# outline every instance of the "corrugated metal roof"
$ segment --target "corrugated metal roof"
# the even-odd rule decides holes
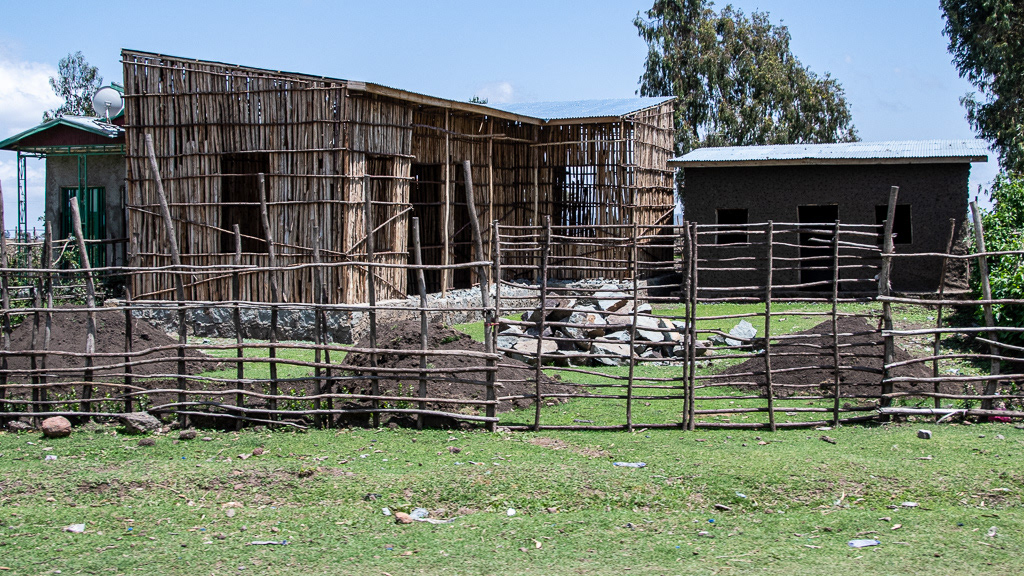
[[[120,136],[124,131],[123,127],[101,121],[98,117],[64,116],[47,121],[13,136],[0,142],[0,149],[16,149],[16,144],[23,139],[59,125],[64,125],[98,135],[113,138]]]
[[[980,140],[909,140],[903,141],[861,142],[826,144],[805,144],[701,148],[669,161],[670,165],[681,167],[708,165],[735,165],[837,164],[852,163],[905,163],[945,161],[954,162],[986,162],[989,153],[986,143]]]
[[[486,106],[515,114],[547,120],[560,119],[606,117],[617,117],[655,106],[673,99],[673,97],[633,97],[635,98],[552,102],[535,102],[500,104],[487,104]]]

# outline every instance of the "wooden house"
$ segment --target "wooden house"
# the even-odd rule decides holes
[[[123,50],[127,143],[128,229],[139,241],[139,266],[170,265],[158,203],[146,155],[145,136],[152,136],[184,265],[231,264],[235,256],[234,224],[240,227],[243,264],[267,264],[267,245],[260,217],[257,173],[265,174],[266,203],[280,265],[309,263],[317,241],[325,262],[362,261],[365,257],[364,200],[371,197],[376,262],[396,264],[410,263],[410,217],[419,216],[425,264],[454,264],[472,261],[470,227],[464,191],[463,161],[470,160],[478,217],[483,226],[485,250],[491,250],[490,223],[539,227],[549,215],[554,226],[568,226],[560,234],[585,237],[608,233],[596,226],[637,224],[643,234],[657,233],[673,221],[672,173],[667,165],[673,147],[673,110],[671,97],[493,106],[443,99],[375,84]],[[351,303],[365,301],[366,267],[340,266],[328,270],[325,279],[329,302]],[[231,280],[223,276],[195,277],[186,286],[189,299],[213,301],[231,299]],[[414,291],[406,269],[377,267],[378,298],[401,298]],[[172,278],[156,273],[136,278],[133,294],[140,298],[170,299],[173,295]],[[283,291],[288,301],[311,301],[312,272],[307,269],[286,274]],[[468,269],[430,273],[427,280],[431,292],[469,286],[475,280]],[[266,302],[270,296],[266,273],[243,275],[241,298]],[[563,243],[555,257],[625,259],[628,248],[586,254],[586,248]],[[665,255],[641,252],[641,258],[664,260]]]

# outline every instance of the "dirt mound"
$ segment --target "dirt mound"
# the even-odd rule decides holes
[[[822,335],[796,340],[784,340],[772,343],[772,356],[773,386],[779,396],[828,393],[833,389],[834,371],[830,369],[813,369],[778,373],[775,371],[816,366],[833,366],[833,353],[831,349],[833,343],[831,319],[796,335]],[[840,365],[853,367],[840,372],[841,395],[846,396],[879,394],[884,350],[883,338],[876,328],[860,317],[841,317],[838,321],[840,347]],[[722,371],[723,374],[761,373],[756,375],[737,377],[745,381],[764,385],[764,357],[758,356]],[[932,377],[931,367],[924,364],[913,364],[896,368],[893,375],[904,377]],[[919,384],[900,382],[894,384],[894,391],[922,389],[932,390],[932,384]],[[897,361],[910,360],[912,356],[897,345],[895,353]],[[959,388],[953,384],[943,384],[942,391],[958,392]],[[741,385],[740,389],[753,390],[759,386]],[[797,388],[779,387],[786,384],[811,387]]]
[[[504,358],[499,363],[497,379],[502,382],[502,388],[495,390],[499,397],[535,393],[535,368],[518,360]],[[393,324],[378,324],[377,347],[395,350],[420,350],[420,324],[417,319]],[[435,369],[452,369],[453,372],[432,373],[430,377],[482,381],[486,380],[486,373],[481,371],[460,372],[456,370],[482,366],[484,359],[454,355],[428,357],[428,367]],[[438,324],[429,326],[428,349],[462,351],[485,351],[484,345],[473,340],[470,336]],[[482,384],[466,382],[447,382],[427,381],[428,397],[462,399],[486,399],[486,389]],[[400,378],[379,380],[379,387],[383,395],[417,396],[419,387],[416,372]],[[377,355],[377,366],[389,368],[419,368],[419,356],[414,354],[388,353]],[[559,394],[578,392],[579,388],[565,385],[554,379],[542,376],[542,393]],[[534,404],[531,398],[500,402],[497,411],[505,411]],[[348,393],[369,393],[372,385],[367,381],[346,381]],[[349,354],[346,363],[358,366],[369,366],[369,356],[364,354]],[[454,412],[459,410],[455,404],[427,404],[427,408]],[[370,348],[368,338],[355,345],[364,348]],[[548,402],[559,402],[553,398]]]
[[[70,312],[56,312],[52,314],[51,337],[48,350],[81,353],[85,351],[87,331],[87,313],[80,311]],[[123,353],[126,326],[124,312],[120,310],[96,312],[95,353]],[[176,345],[177,340],[144,320],[132,319],[133,349],[137,350]],[[167,360],[133,366],[132,370],[135,375],[171,374],[176,373],[177,352],[173,347],[137,357],[137,360]],[[32,350],[33,317],[29,315],[11,332],[11,351]],[[125,362],[123,355],[113,356],[93,356],[92,361],[97,377],[123,374],[123,366],[105,369],[101,367]],[[77,357],[48,354],[46,360],[48,370],[81,369],[85,367],[84,357]],[[204,354],[190,349],[186,355],[196,359],[186,362],[186,369],[189,374],[196,374],[213,367],[213,362],[203,362]],[[30,369],[30,358],[26,356],[12,356],[9,360],[10,370]],[[42,349],[45,318],[41,314],[36,349]],[[70,372],[65,375],[55,372],[58,377],[50,380],[67,379],[80,380],[81,373]],[[11,376],[11,382],[27,382],[28,377],[15,374]],[[37,366],[41,366],[41,359],[37,358]]]

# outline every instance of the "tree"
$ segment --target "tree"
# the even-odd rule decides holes
[[[467,102],[474,103],[484,105],[488,104],[488,98],[475,95]]]
[[[1024,251],[1024,176],[1018,174],[1002,173],[995,180],[991,193],[992,210],[982,212],[982,220],[986,250],[990,252],[1015,251]],[[1024,299],[1024,258],[1019,253],[988,257],[990,287],[993,299]],[[1017,305],[994,305],[993,309],[997,326],[1024,327],[1024,307]],[[1024,335],[1017,333],[1000,333],[1000,342],[1024,343]],[[972,267],[971,284],[976,296],[981,297],[980,276],[976,267]]]
[[[715,13],[712,0],[655,0],[653,7],[633,21],[640,35],[648,43],[648,52],[639,92],[645,96],[675,96],[676,147],[679,154],[704,146],[845,142],[858,140],[842,85],[828,74],[819,76],[803,65],[790,51],[790,34],[785,26],[772,24],[767,13],[754,11],[749,18],[730,5]]]
[[[60,60],[58,66],[58,77],[50,77],[49,82],[56,95],[64,99],[64,104],[57,108],[44,113],[43,121],[66,115],[94,116],[91,101],[93,95],[103,83],[97,67],[89,65],[85,60],[82,52],[78,51]]]
[[[1003,168],[1024,174],[1024,4],[1018,0],[940,0],[947,21],[943,32],[949,39],[949,49],[961,77],[970,81],[980,93],[981,102],[975,94],[966,95],[960,99],[967,111],[967,118],[980,137],[990,142],[998,152]]]

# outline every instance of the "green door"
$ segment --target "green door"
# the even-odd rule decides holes
[[[68,238],[73,236],[73,228],[70,204],[73,198],[78,197],[79,211],[82,219],[83,235],[85,239],[106,240],[105,203],[105,187],[86,187],[84,197],[79,194],[79,188],[61,188],[62,238]],[[106,246],[93,244],[86,247],[91,267],[105,267]]]

